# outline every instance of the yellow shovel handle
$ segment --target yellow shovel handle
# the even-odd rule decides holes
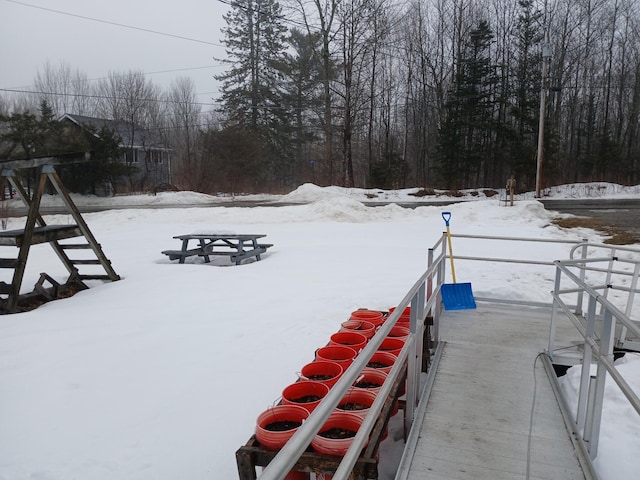
[[[453,282],[455,285],[456,281],[456,278],[454,264],[452,245],[449,225],[446,225],[446,228],[448,244],[450,260],[451,269]]]

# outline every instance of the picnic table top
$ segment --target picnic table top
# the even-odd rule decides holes
[[[226,233],[194,233],[192,234],[187,234],[175,236],[173,238],[182,240],[189,239],[207,239],[212,240],[223,239],[252,240],[260,238],[266,237],[266,234],[248,234]]]

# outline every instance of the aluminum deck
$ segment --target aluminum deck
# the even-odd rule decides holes
[[[537,356],[547,348],[551,310],[480,303],[476,310],[444,311],[440,323],[441,338],[445,343],[420,430],[420,435],[410,465],[406,466],[408,480],[454,480],[591,479],[589,473],[584,473],[579,460],[579,450],[574,447],[542,362]],[[578,335],[566,322],[560,322],[555,346],[571,346]],[[532,434],[529,442],[530,424]]]

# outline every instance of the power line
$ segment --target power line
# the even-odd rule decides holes
[[[224,64],[216,64],[212,65],[189,67],[177,69],[164,70],[148,72],[139,72],[145,75],[154,75],[158,74],[182,72],[186,71],[199,70],[221,67]],[[0,88],[0,91],[3,91],[19,93],[24,93],[24,91],[31,93],[36,86],[34,85],[23,85],[21,86],[16,86]],[[126,72],[128,73],[114,74],[109,74],[111,75],[85,79],[88,82],[94,82],[109,79],[116,79],[128,77],[132,72]],[[204,92],[195,94],[199,95],[217,94],[220,92]],[[47,94],[58,95],[58,93],[53,92]]]
[[[36,9],[72,17],[120,27],[154,34],[189,41],[224,48],[224,45],[212,42],[183,36],[135,26],[101,19],[72,13],[35,5],[15,0],[4,0],[8,2]]]
[[[88,98],[95,99],[126,100],[126,97],[115,97],[111,95],[85,94],[73,93],[51,92],[32,90],[18,89],[4,88],[0,88],[1,92],[30,94],[33,95],[44,95],[68,97]],[[137,101],[144,102],[151,102],[175,104],[181,104],[185,102],[170,100],[171,99],[153,98],[146,99],[136,99]],[[190,105],[211,106],[221,105],[218,103],[190,102],[186,102]]]

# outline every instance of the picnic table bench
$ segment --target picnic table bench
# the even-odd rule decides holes
[[[217,255],[224,255],[229,256],[231,261],[237,265],[241,264],[243,260],[250,258],[255,257],[257,261],[261,260],[260,255],[266,252],[268,248],[272,247],[272,244],[258,243],[259,239],[267,236],[263,234],[218,234],[198,233],[174,236],[173,238],[180,240],[182,242],[181,249],[177,250],[165,250],[162,253],[168,256],[170,260],[179,260],[179,263],[184,263],[186,258],[192,256],[198,256],[202,257],[206,263],[210,263],[210,256]],[[189,247],[190,242],[195,242],[195,246]]]

